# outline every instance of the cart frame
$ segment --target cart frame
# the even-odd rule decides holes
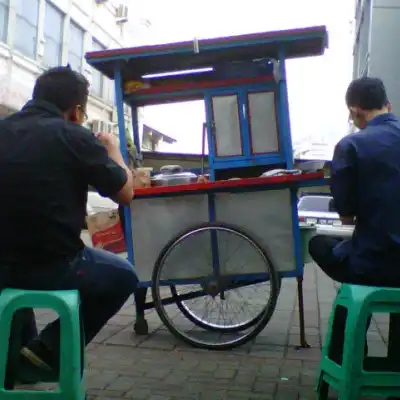
[[[319,55],[323,53],[328,44],[328,35],[325,27],[320,26],[310,28],[252,34],[238,36],[161,45],[91,52],[86,55],[87,62],[106,76],[114,80],[115,86],[115,95],[121,151],[127,161],[126,126],[124,104],[127,103],[131,108],[133,139],[137,149],[141,149],[137,108],[142,106],[199,99],[204,99],[206,107],[206,124],[209,149],[208,156],[210,179],[216,181],[220,172],[245,168],[254,168],[272,166],[293,170],[293,153],[291,137],[286,69],[286,59]],[[272,92],[274,97],[278,140],[276,151],[256,153],[252,148],[250,127],[241,121],[240,134],[242,153],[238,155],[224,156],[218,155],[215,131],[215,119],[213,115],[213,98],[233,94],[237,97],[237,104],[244,108],[248,106],[249,93]],[[294,241],[295,269],[281,274],[284,277],[297,277],[300,320],[301,347],[308,347],[304,334],[303,269],[300,229],[298,223],[293,223],[292,230]],[[129,262],[135,263],[130,207],[126,207],[124,211],[126,243]],[[175,81],[164,79],[158,75],[168,72],[205,68],[218,65],[210,71],[203,71],[197,75],[180,76]],[[140,318],[144,310],[153,307],[153,303],[145,303],[146,289],[152,282],[141,282],[142,289],[136,293],[136,304]],[[297,193],[298,185],[289,185],[291,200],[291,213],[292,221],[298,221],[297,210]],[[302,182],[302,186],[326,185],[323,175],[319,174]],[[214,202],[209,201],[209,222],[216,221]],[[146,76],[156,76],[153,87],[148,87],[143,83]],[[155,195],[155,191],[148,192],[144,189],[137,191],[139,198]],[[137,82],[133,89],[128,87],[130,82]],[[235,67],[229,66],[232,61],[239,62]],[[173,195],[169,187],[165,194],[169,196]],[[210,190],[215,191],[219,189],[215,186]],[[230,188],[235,192],[235,184]],[[164,195],[158,191],[157,197]],[[178,192],[182,195],[182,187]]]

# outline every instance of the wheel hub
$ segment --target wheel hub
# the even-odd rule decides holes
[[[212,277],[205,278],[201,284],[201,286],[205,293],[213,297],[215,297],[220,294],[221,294],[221,298],[223,299],[223,294],[229,286],[229,284],[231,281],[229,278],[225,279],[222,277],[218,277],[212,276]]]

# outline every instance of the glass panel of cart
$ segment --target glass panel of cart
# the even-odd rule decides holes
[[[243,154],[242,146],[241,133],[238,96],[235,94],[231,94],[227,95],[212,96],[212,115],[214,126],[214,133],[215,147],[216,155],[220,157],[229,156],[237,156]]]
[[[272,153],[279,152],[278,130],[275,93],[274,91],[262,91],[258,92],[252,92],[247,94],[248,104],[248,118],[250,133],[252,154]]]

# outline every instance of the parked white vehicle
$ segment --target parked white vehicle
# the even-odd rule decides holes
[[[299,222],[300,222],[312,225],[333,226],[341,226],[342,223],[338,214],[335,210],[332,209],[332,203],[333,197],[329,195],[319,194],[306,194],[301,197],[298,202],[298,212]]]
[[[348,238],[352,236],[355,227],[351,225],[343,225],[337,212],[333,209],[332,204],[333,197],[331,195],[317,194],[306,194],[301,197],[298,202],[298,214],[300,225],[316,226],[316,234],[320,235],[324,235],[332,237],[344,238]]]

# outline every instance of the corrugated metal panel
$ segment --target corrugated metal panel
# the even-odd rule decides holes
[[[400,57],[400,47],[398,41],[400,34],[400,0],[393,3],[389,0],[377,2],[374,0],[374,6],[372,12],[371,37],[369,75],[379,77],[383,80],[387,90],[389,99],[392,104],[394,113],[400,115],[400,81],[399,77]]]
[[[372,4],[371,0],[363,0],[358,3],[356,14],[356,35],[354,49],[354,61],[353,74],[354,78],[368,75],[369,71],[370,33],[371,35],[371,16]]]

